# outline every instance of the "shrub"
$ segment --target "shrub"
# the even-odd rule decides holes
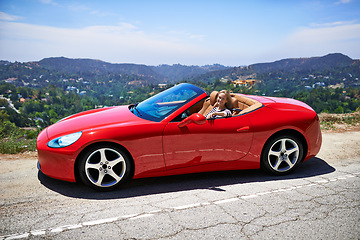
[[[5,154],[14,154],[22,152],[31,151],[36,151],[36,138],[38,134],[38,130],[28,130],[19,128],[9,121],[6,120],[0,123],[0,153]]]

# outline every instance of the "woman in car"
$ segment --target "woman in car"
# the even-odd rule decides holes
[[[212,119],[224,117],[228,117],[232,116],[231,110],[229,109],[232,109],[232,103],[230,94],[227,90],[223,90],[219,92],[215,106],[206,116],[207,119]]]

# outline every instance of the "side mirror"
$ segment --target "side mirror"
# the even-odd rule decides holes
[[[193,114],[181,121],[178,125],[179,128],[185,127],[187,125],[191,123],[195,123],[196,124],[201,125],[206,123],[206,117],[198,113],[195,113]]]

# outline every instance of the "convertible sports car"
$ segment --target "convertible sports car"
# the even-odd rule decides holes
[[[110,107],[82,112],[65,118],[43,130],[37,138],[38,160],[38,169],[49,177],[72,182],[80,179],[87,185],[98,190],[111,190],[130,178],[140,178],[193,173],[198,172],[261,168],[272,174],[281,175],[293,171],[299,163],[315,156],[320,150],[322,138],[318,116],[311,107],[302,102],[293,99],[244,95],[232,93],[233,113],[232,117],[206,120],[205,115],[213,109],[219,93],[215,91],[208,95],[205,91],[191,84],[183,83],[166,90],[136,105]]]

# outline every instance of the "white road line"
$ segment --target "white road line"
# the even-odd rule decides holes
[[[74,229],[83,227],[85,225],[83,224],[76,224],[74,225],[67,225],[54,228],[50,229],[50,232],[54,233],[58,233],[63,231],[66,230]],[[45,231],[41,231],[45,234],[47,232]],[[40,232],[38,232],[38,235],[40,235]]]
[[[130,219],[130,220],[134,220],[142,218],[152,217],[154,214],[144,214],[131,218]]]
[[[319,180],[314,182],[318,183],[327,183],[329,181],[327,180]]]
[[[246,199],[258,197],[258,195],[254,194],[252,195],[248,195],[242,196],[239,198],[243,199]]]
[[[25,233],[21,234],[17,234],[19,235],[15,234],[11,235],[9,237],[5,237],[1,239],[11,240],[16,239],[20,239],[29,237],[30,233]]]
[[[338,177],[339,180],[345,180],[347,178],[343,177]]]
[[[196,204],[182,205],[184,206],[173,207],[173,209],[177,210],[181,210],[185,209],[190,208],[201,206],[201,203],[194,203]]]
[[[214,202],[214,204],[220,204],[232,202],[237,201],[240,199],[238,198],[231,198],[229,199],[219,200]]]
[[[153,214],[161,212],[161,210],[154,210],[149,212],[151,214]]]
[[[125,219],[134,217],[140,215],[138,214],[131,214],[129,215],[125,215],[121,217],[118,218],[120,219]]]
[[[117,217],[113,218],[110,218],[97,220],[85,222],[81,224],[83,225],[88,226],[94,225],[98,225],[100,224],[113,222],[119,220],[119,218]]]
[[[30,234],[34,236],[43,235],[46,233],[46,230],[33,230],[35,231],[30,231]]]
[[[264,195],[270,194],[273,192],[268,191],[266,192],[257,193],[257,195],[261,196]]]
[[[134,220],[144,218],[148,218],[153,216],[157,213],[163,212],[160,210],[154,210],[147,213],[137,214],[124,215],[119,217],[108,218],[90,221],[72,225],[67,225],[46,229],[36,230],[32,230],[28,232],[11,234],[11,235],[0,236],[0,240],[6,240],[21,239],[26,238],[32,236],[39,236],[46,235],[46,233],[59,233],[66,230],[81,228],[85,226],[91,226],[115,222],[121,220],[127,220],[125,219]],[[306,187],[310,187],[337,181],[341,180],[345,180],[349,178],[358,177],[355,175],[360,175],[360,171],[359,173],[349,174],[335,178],[327,180],[319,180],[312,183],[296,186],[285,188],[276,189],[271,191],[266,191],[254,194],[241,196],[220,200],[214,201],[213,203],[209,202],[197,203],[185,205],[174,207],[171,209],[177,210],[181,210],[198,207],[214,204],[218,205],[221,204],[225,204],[237,201],[241,199],[245,200],[254,198],[274,193],[279,193],[298,189]]]

